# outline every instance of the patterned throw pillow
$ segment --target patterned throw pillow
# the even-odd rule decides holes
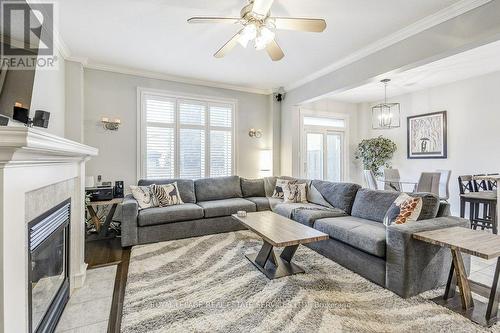
[[[153,185],[153,192],[156,199],[159,207],[165,207],[175,205],[179,205],[184,204],[180,196],[179,191],[177,186],[177,182],[159,185]]]
[[[299,184],[295,183],[289,183],[284,186],[284,202],[287,203],[307,203],[307,197],[306,188],[307,184],[303,183]]]
[[[402,224],[413,221],[417,221],[421,211],[423,203],[422,198],[412,197],[405,193],[401,193],[396,199],[389,209],[384,218],[384,225],[388,226],[394,224]]]
[[[131,185],[130,188],[131,192],[133,196],[137,201],[140,209],[150,208],[152,207],[156,207],[158,206],[156,202],[154,194],[152,190],[153,185],[147,186],[139,186]]]
[[[289,182],[290,184],[290,180],[281,179],[277,179],[276,182],[274,191],[272,197],[275,198],[283,198],[284,196],[284,188]]]

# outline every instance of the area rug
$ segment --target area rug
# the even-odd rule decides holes
[[[485,332],[489,331],[446,309],[420,296],[405,300],[309,249],[301,245],[294,258],[296,263],[305,269],[306,273],[270,281],[245,258],[244,254],[258,251],[262,241],[250,231],[235,232],[133,247],[131,257],[124,301],[121,331],[125,333],[154,332],[433,332]],[[495,325],[493,331],[499,330]]]

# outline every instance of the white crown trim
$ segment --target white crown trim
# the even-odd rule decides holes
[[[228,84],[183,77],[143,70],[97,63],[88,61],[82,65],[86,68],[117,73],[148,78],[170,81],[217,88],[224,89],[246,92],[250,93],[268,95],[272,94],[272,89],[265,89],[250,87],[245,87]]]
[[[333,72],[338,69],[344,67],[381,50],[419,33],[463,14],[476,8],[491,2],[493,0],[462,0],[454,4],[420,20],[402,29],[367,46],[324,68],[284,87],[288,91],[295,89],[312,81]]]

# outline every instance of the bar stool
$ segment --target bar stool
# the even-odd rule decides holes
[[[496,193],[487,191],[476,192],[475,189],[481,189],[482,187],[479,181],[476,185],[473,176],[468,175],[458,177],[460,193],[460,213],[461,217],[465,217],[465,212],[466,204],[469,203],[469,221],[470,219],[472,229],[476,229],[480,226],[482,230],[486,229],[492,229],[494,234],[498,234],[496,211]],[[483,205],[483,217],[479,215],[481,205]]]

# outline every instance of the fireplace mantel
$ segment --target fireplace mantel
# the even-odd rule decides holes
[[[85,159],[98,155],[98,149],[82,144],[51,134],[39,129],[24,127],[0,127],[0,164],[7,165],[13,164],[17,165],[39,163],[54,163]]]
[[[99,153],[97,149],[48,133],[42,129],[22,127],[0,127],[0,333],[13,332],[27,332],[29,320],[28,310],[28,223],[52,207],[67,199],[71,199],[70,244],[70,256],[69,277],[71,291],[83,285],[86,272],[86,265],[84,261],[85,227],[84,203],[85,199],[85,162]]]

